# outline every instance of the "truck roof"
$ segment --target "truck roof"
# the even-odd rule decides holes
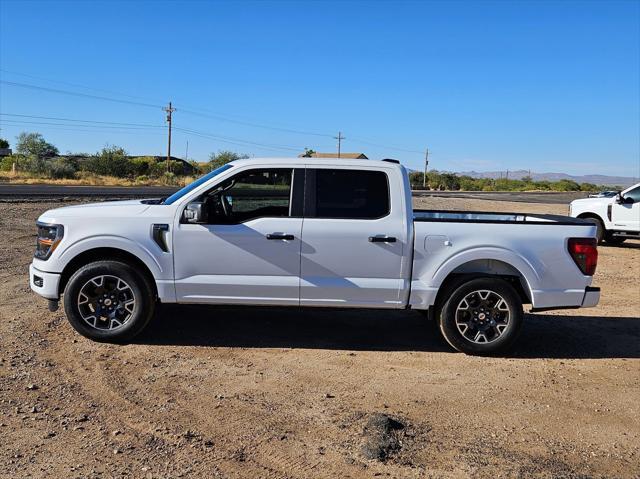
[[[292,167],[297,166],[301,166],[310,164],[326,166],[344,166],[363,167],[380,166],[384,165],[402,167],[396,160],[391,161],[363,159],[331,158],[283,157],[263,157],[259,158],[253,158],[236,160],[229,163],[237,166],[254,165],[280,163],[290,163]]]

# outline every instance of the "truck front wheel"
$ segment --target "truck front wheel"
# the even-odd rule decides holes
[[[521,329],[523,321],[522,301],[517,293],[509,283],[501,279],[495,278],[476,278],[459,285],[452,293],[440,309],[438,320],[440,331],[448,343],[457,350],[469,354],[491,354],[506,350],[514,343]]]
[[[103,342],[123,342],[131,339],[142,331],[153,316],[155,301],[153,290],[147,279],[130,266],[122,262],[106,260],[89,263],[75,272],[68,281],[64,294],[64,307],[69,322],[78,333],[92,340]]]

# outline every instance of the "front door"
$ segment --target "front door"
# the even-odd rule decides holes
[[[300,182],[294,182],[294,170],[289,168],[246,169],[202,196],[208,217],[206,224],[179,224],[174,233],[175,275],[176,294],[179,302],[235,304],[269,304],[298,305],[299,299],[301,229],[302,225],[301,212],[296,210],[293,199],[295,189],[302,193],[303,171],[298,169]]]
[[[621,194],[624,202],[620,204],[614,201],[612,205],[612,220],[615,230],[619,230],[632,231],[636,232],[640,231],[640,186]]]
[[[401,292],[406,290],[406,266],[403,262],[408,236],[402,227],[407,224],[398,195],[393,198],[397,202],[392,206],[391,191],[403,192],[403,185],[397,184],[390,190],[388,174],[384,171],[329,168],[312,168],[306,166],[305,215],[302,234],[300,305],[319,306],[376,307],[398,308],[403,304]]]

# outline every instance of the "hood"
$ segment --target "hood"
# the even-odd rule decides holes
[[[583,206],[592,205],[599,205],[612,203],[615,201],[615,197],[611,197],[607,198],[586,198],[573,200],[570,205],[585,205]]]
[[[137,216],[147,210],[150,206],[141,202],[143,200],[127,200],[125,201],[111,201],[70,206],[49,210],[44,213],[40,216],[39,221],[46,222],[56,222],[63,218],[85,218],[89,219]]]

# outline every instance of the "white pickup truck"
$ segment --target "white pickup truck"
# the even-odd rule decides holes
[[[640,239],[640,182],[620,192],[612,197],[603,197],[579,199],[570,203],[570,216],[593,222],[597,227],[596,239],[600,242],[605,242],[611,244],[620,244],[628,238],[635,238]]]
[[[531,304],[534,310],[591,307],[598,303],[600,290],[590,286],[597,262],[596,228],[592,223],[561,216],[497,213],[413,210],[407,171],[396,161],[297,159],[266,158],[235,161],[218,168],[165,199],[110,202],[67,207],[46,211],[37,221],[37,248],[29,271],[31,288],[49,301],[54,311],[62,294],[68,320],[80,334],[98,341],[125,342],[141,332],[153,316],[156,303],[188,303],[407,309],[421,310],[437,322],[446,340],[456,349],[473,354],[494,353],[512,345],[523,322],[523,304]]]

